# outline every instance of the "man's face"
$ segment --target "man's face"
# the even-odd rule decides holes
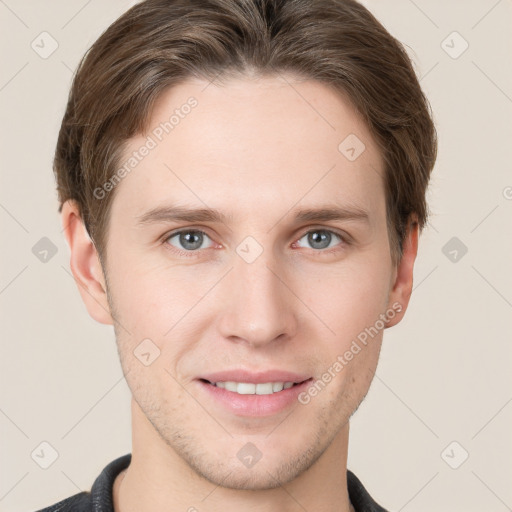
[[[313,464],[337,437],[367,392],[377,364],[383,331],[378,316],[389,310],[396,271],[392,264],[386,222],[382,159],[367,129],[346,100],[318,82],[276,78],[232,80],[221,87],[194,79],[166,91],[157,102],[147,133],[130,140],[125,152],[126,160],[137,150],[139,161],[117,186],[109,221],[107,252],[108,292],[123,370],[138,408],[155,429],[153,442],[163,442],[207,480],[228,487],[254,489],[270,487],[292,480]],[[239,392],[218,388],[205,380],[252,382],[265,371],[292,372],[293,376],[266,375],[264,382],[310,380],[303,384],[267,395],[242,394],[252,387],[236,387]],[[226,218],[218,220],[147,219],[148,211],[167,207],[219,210]],[[296,219],[299,210],[317,210],[336,207],[346,212],[340,219]],[[180,114],[168,134],[162,126],[178,108]],[[192,108],[181,108],[192,95],[198,103]],[[372,334],[363,345],[360,334],[373,327]],[[308,392],[312,384],[320,380],[316,394]],[[228,375],[238,370],[247,371],[246,375]],[[326,384],[324,374],[330,370],[331,378]],[[267,393],[269,386],[259,386],[259,391]],[[352,348],[353,358],[343,357]],[[362,150],[354,135],[366,146]]]

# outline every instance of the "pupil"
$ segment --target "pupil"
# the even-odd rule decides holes
[[[191,231],[184,234],[181,234],[180,241],[185,248],[190,249],[195,249],[199,248],[202,244],[202,237],[201,233],[195,231]],[[196,242],[190,240],[196,238]]]
[[[313,247],[321,249],[329,246],[331,234],[325,231],[316,231],[309,234],[309,242]],[[316,246],[314,245],[320,242],[320,246]]]

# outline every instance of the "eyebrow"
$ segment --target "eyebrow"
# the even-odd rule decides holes
[[[192,208],[177,206],[160,206],[152,209],[135,218],[138,225],[143,225],[176,221],[187,222],[214,222],[226,223],[230,222],[234,217],[230,214],[225,214],[216,209],[206,208]],[[344,221],[349,220],[361,221],[369,223],[369,215],[367,211],[359,207],[322,206],[322,207],[301,209],[295,212],[294,221],[296,223],[311,221],[322,222],[336,220]]]

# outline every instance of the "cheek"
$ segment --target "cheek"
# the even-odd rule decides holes
[[[169,324],[167,330],[183,315],[185,309],[193,304],[194,299],[198,300],[196,296],[202,291],[201,283],[194,275],[190,267],[184,271],[175,267],[152,263],[149,257],[145,260],[127,257],[119,260],[121,262],[111,272],[112,276],[110,280],[112,288],[112,294],[119,314],[124,317],[125,321],[139,330],[143,326],[148,327],[152,325]],[[159,332],[161,336],[165,332]]]
[[[342,345],[354,338],[364,329],[373,325],[386,308],[389,294],[389,278],[388,269],[374,262],[373,264],[348,264],[335,270],[327,268],[323,274],[316,274],[314,279],[306,281],[298,279],[296,283],[299,297],[304,297],[304,302],[323,322],[328,327],[333,339],[337,339],[337,345]]]
[[[316,332],[322,343],[318,343],[315,348],[318,358],[323,362],[322,375],[317,377],[323,381],[328,382],[323,400],[346,404],[340,412],[341,416],[348,413],[347,407],[351,410],[355,409],[367,391],[372,380],[378,360],[382,338],[383,326],[379,316],[386,311],[389,287],[389,271],[383,264],[369,258],[364,262],[355,262],[325,276],[317,276],[307,287],[308,305],[329,328],[325,337],[319,335],[319,328]]]
[[[157,370],[166,368],[176,370],[175,363],[201,339],[201,320],[208,315],[208,300],[203,300],[215,282],[214,276],[204,276],[191,266],[178,268],[167,265],[142,266],[140,262],[130,262],[126,259],[112,274],[111,285],[116,318],[123,327],[117,329],[116,336],[121,346],[122,351],[138,367],[137,363],[131,355],[142,351],[143,346],[145,351],[158,353],[158,357],[150,367]]]

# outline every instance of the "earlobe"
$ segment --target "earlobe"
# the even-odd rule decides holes
[[[100,260],[95,246],[88,234],[82,221],[76,201],[68,200],[62,205],[61,220],[67,243],[70,249],[70,267],[83,301],[90,315],[97,321],[104,324],[113,324],[106,293],[106,285]]]
[[[408,224],[407,233],[403,243],[403,250],[401,259],[396,268],[395,277],[393,285],[389,296],[388,307],[394,310],[396,314],[388,320],[386,327],[390,327],[400,322],[404,315],[408,305],[412,291],[413,283],[413,270],[418,248],[419,227],[416,216],[412,216]]]

